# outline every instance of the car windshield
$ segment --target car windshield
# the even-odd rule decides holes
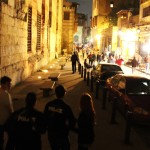
[[[100,76],[100,80],[106,80],[111,77],[117,74],[117,72],[105,72]]]
[[[130,80],[126,82],[126,93],[129,94],[136,94],[141,95],[146,94],[150,94],[150,81],[146,80]]]
[[[102,65],[102,71],[122,71],[122,70],[119,66],[115,65]]]

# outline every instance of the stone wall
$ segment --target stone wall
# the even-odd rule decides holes
[[[73,45],[73,36],[75,32],[75,8],[65,7],[63,9],[64,12],[69,12],[70,14],[70,19],[68,20],[63,20],[63,29],[62,33],[63,31],[62,36],[63,34],[62,38],[63,36],[62,45],[63,49],[67,49],[68,54],[69,53],[72,53]]]
[[[59,11],[62,12],[62,0],[60,0],[58,4],[57,3],[55,0],[52,0],[53,7],[52,12],[53,10],[53,15],[52,20],[53,24],[52,27],[49,27],[49,0],[45,0],[45,9],[44,14],[45,12],[45,18],[43,23],[42,8],[42,0],[26,0],[22,8],[16,8],[15,3],[10,3],[6,4],[1,1],[0,18],[0,73],[0,77],[4,75],[10,76],[12,79],[13,85],[15,85],[21,81],[25,80],[28,77],[42,67],[48,64],[51,60],[55,59],[56,49],[60,49],[61,41],[61,36],[62,36],[61,29],[57,35],[56,34],[56,27],[57,21],[60,20],[58,24],[59,28],[62,29],[62,21],[58,17],[58,20],[56,18],[58,5],[59,5]],[[31,51],[27,51],[28,21],[27,15],[29,6],[32,7],[32,40]],[[36,49],[37,41],[37,14],[41,14],[41,49],[39,50]],[[50,45],[47,44],[49,38]],[[59,40],[56,42],[57,38]],[[57,51],[60,53],[60,50]],[[58,38],[55,37],[58,36]]]

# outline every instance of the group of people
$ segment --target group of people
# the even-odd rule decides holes
[[[96,60],[98,64],[101,62],[112,63],[116,64],[115,63],[121,66],[122,65],[124,60],[120,57],[122,56],[120,56],[117,58],[114,56],[115,55],[110,53],[107,57],[105,53],[105,56],[104,53],[101,53],[101,55],[99,51],[96,55],[93,51],[93,54],[91,51],[90,53],[87,57],[89,60],[89,65],[93,66],[95,63]]]
[[[89,52],[89,53],[85,55],[87,55],[86,59],[83,55],[84,61],[84,67],[88,69],[89,69],[96,65],[97,62],[99,64],[100,62],[115,63],[121,66],[122,65],[124,61],[120,56],[119,56],[116,60],[113,54],[111,54],[107,57],[103,55],[105,54],[99,52],[97,53],[93,52]],[[76,71],[76,67],[77,69],[76,65],[81,63],[80,62],[78,51],[74,51],[71,57],[72,67],[72,73],[74,74]]]
[[[42,146],[41,135],[47,132],[48,138],[49,143],[52,150],[70,150],[69,131],[71,130],[77,133],[78,137],[78,150],[88,150],[89,146],[93,143],[94,139],[94,135],[95,117],[96,116],[91,95],[88,93],[82,93],[80,100],[80,112],[77,120],[74,115],[70,106],[66,103],[64,101],[65,96],[67,91],[63,85],[56,85],[55,92],[56,98],[45,105],[43,112],[41,112],[35,108],[36,103],[37,99],[36,95],[33,91],[26,94],[25,101],[25,106],[18,110],[14,110],[12,101],[11,96],[9,92],[11,85],[11,78],[7,77],[8,76],[3,76],[0,81],[1,81],[0,96],[0,150],[4,150],[4,136],[7,134],[8,137],[6,147],[5,145],[5,150],[41,150]]]
[[[132,73],[135,73],[136,68],[139,67],[140,67],[140,63],[136,57],[134,56],[131,63],[132,63]],[[150,55],[149,54],[144,57],[145,68],[145,72],[148,73],[149,73],[150,65]]]

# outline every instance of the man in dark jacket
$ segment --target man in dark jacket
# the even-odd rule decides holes
[[[50,145],[52,150],[70,150],[70,145],[68,135],[69,135],[69,131],[70,129],[74,129],[75,123],[75,119],[71,109],[63,100],[64,97],[66,92],[65,88],[61,85],[58,85],[55,89],[55,93],[57,98],[52,101],[47,103],[44,111],[47,124],[48,137]]]
[[[76,62],[80,62],[79,61],[77,54],[76,55],[75,51],[71,57],[72,65],[72,70],[74,74],[76,71]]]
[[[10,140],[8,140],[7,144],[6,149],[11,150],[40,150],[42,149],[41,140],[41,134],[45,132],[46,130],[44,115],[43,113],[38,111],[39,110],[34,109],[34,107],[36,103],[36,97],[35,93],[31,93],[33,92],[29,93],[28,93],[25,100],[26,104],[26,107],[16,111],[11,115],[6,124],[6,130],[10,136]]]
[[[135,71],[137,66],[138,66],[138,62],[135,57],[134,57],[132,61],[132,73],[136,72]]]

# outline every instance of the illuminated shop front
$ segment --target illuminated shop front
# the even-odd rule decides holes
[[[142,57],[144,57],[148,54],[150,54],[150,34],[149,30],[150,32],[150,28],[147,24],[146,26],[141,26],[140,29],[140,53]]]
[[[112,46],[112,50],[116,52],[115,53],[117,56],[121,55],[124,59],[128,59],[133,57],[136,54],[134,53],[138,53],[139,49],[139,38],[136,28],[125,28],[119,29],[116,27],[113,31]]]
[[[121,35],[119,35],[120,37],[122,50],[122,54],[126,59],[130,58],[134,56],[137,51],[138,53],[138,38],[137,33],[135,28],[131,29],[127,29],[124,31],[122,31]]]

